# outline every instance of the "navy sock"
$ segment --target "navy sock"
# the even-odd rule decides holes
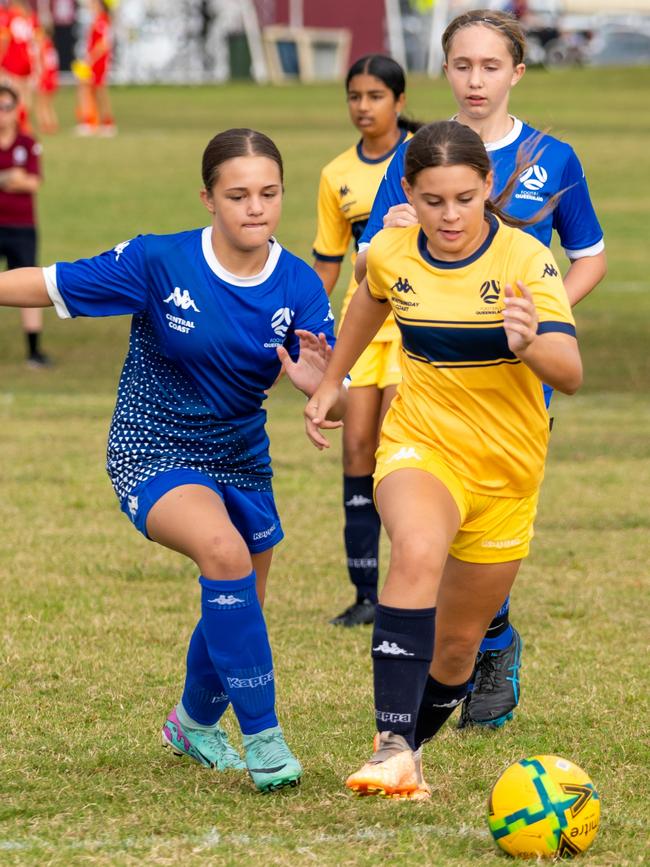
[[[399,609],[378,604],[376,612],[372,644],[376,724],[379,732],[390,731],[404,737],[411,747],[415,748],[415,733],[416,723],[433,651],[435,609]]]
[[[345,519],[344,535],[349,576],[357,591],[357,601],[367,598],[377,603],[379,541],[381,522],[373,500],[373,475],[354,477],[344,475],[343,480]]]
[[[213,580],[200,576],[199,581],[202,586],[202,627],[210,658],[224,685],[231,701],[243,734],[253,734],[278,725],[275,709],[274,675],[272,657],[266,626],[256,590],[255,571],[238,581]]]
[[[504,649],[512,644],[513,636],[512,628],[509,622],[509,612],[510,598],[509,595],[491,622],[485,636],[480,645],[479,652],[484,652],[492,650]]]
[[[199,621],[190,640],[187,655],[187,663],[185,685],[181,701],[188,716],[195,722],[205,726],[214,726],[224,713],[229,703],[229,697],[217,672],[210,658],[201,621]]]
[[[415,747],[419,748],[422,743],[432,738],[440,729],[444,723],[466,696],[469,688],[469,681],[456,685],[448,685],[440,683],[429,675],[427,679],[419,710],[415,735]]]

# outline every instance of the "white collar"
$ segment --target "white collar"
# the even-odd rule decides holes
[[[217,277],[230,284],[244,287],[258,285],[266,281],[274,271],[282,251],[281,245],[272,237],[269,242],[269,255],[261,271],[257,274],[246,277],[237,276],[225,269],[217,259],[213,249],[211,240],[212,226],[206,226],[202,231],[202,250],[206,263]]]
[[[513,122],[513,127],[503,138],[490,142],[484,142],[484,145],[487,152],[495,151],[503,148],[511,144],[517,140],[521,134],[523,126],[523,124],[521,120],[509,114]],[[450,119],[457,121],[459,115],[455,115]]]

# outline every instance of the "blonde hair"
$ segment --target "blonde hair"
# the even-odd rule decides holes
[[[523,31],[516,18],[505,13],[482,9],[467,12],[454,18],[447,27],[442,37],[442,46],[445,58],[447,59],[453,38],[459,30],[469,26],[480,25],[490,27],[505,38],[515,66],[523,62],[526,49],[526,41]]]

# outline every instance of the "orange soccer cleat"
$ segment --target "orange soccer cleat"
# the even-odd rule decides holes
[[[345,786],[361,795],[381,795],[397,799],[426,800],[430,797],[431,791],[422,774],[421,759],[421,749],[413,751],[403,736],[387,731],[376,734],[373,744],[374,753],[371,759],[357,772],[350,775],[346,781]]]

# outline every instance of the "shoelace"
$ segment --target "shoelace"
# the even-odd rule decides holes
[[[268,765],[274,765],[280,763],[285,763],[289,757],[289,750],[282,736],[278,732],[264,737],[258,737],[255,742],[261,760]]]
[[[477,666],[477,681],[480,677],[480,691],[483,693],[491,691],[495,689],[498,675],[498,668],[495,655],[488,652],[483,654],[480,661]]]

